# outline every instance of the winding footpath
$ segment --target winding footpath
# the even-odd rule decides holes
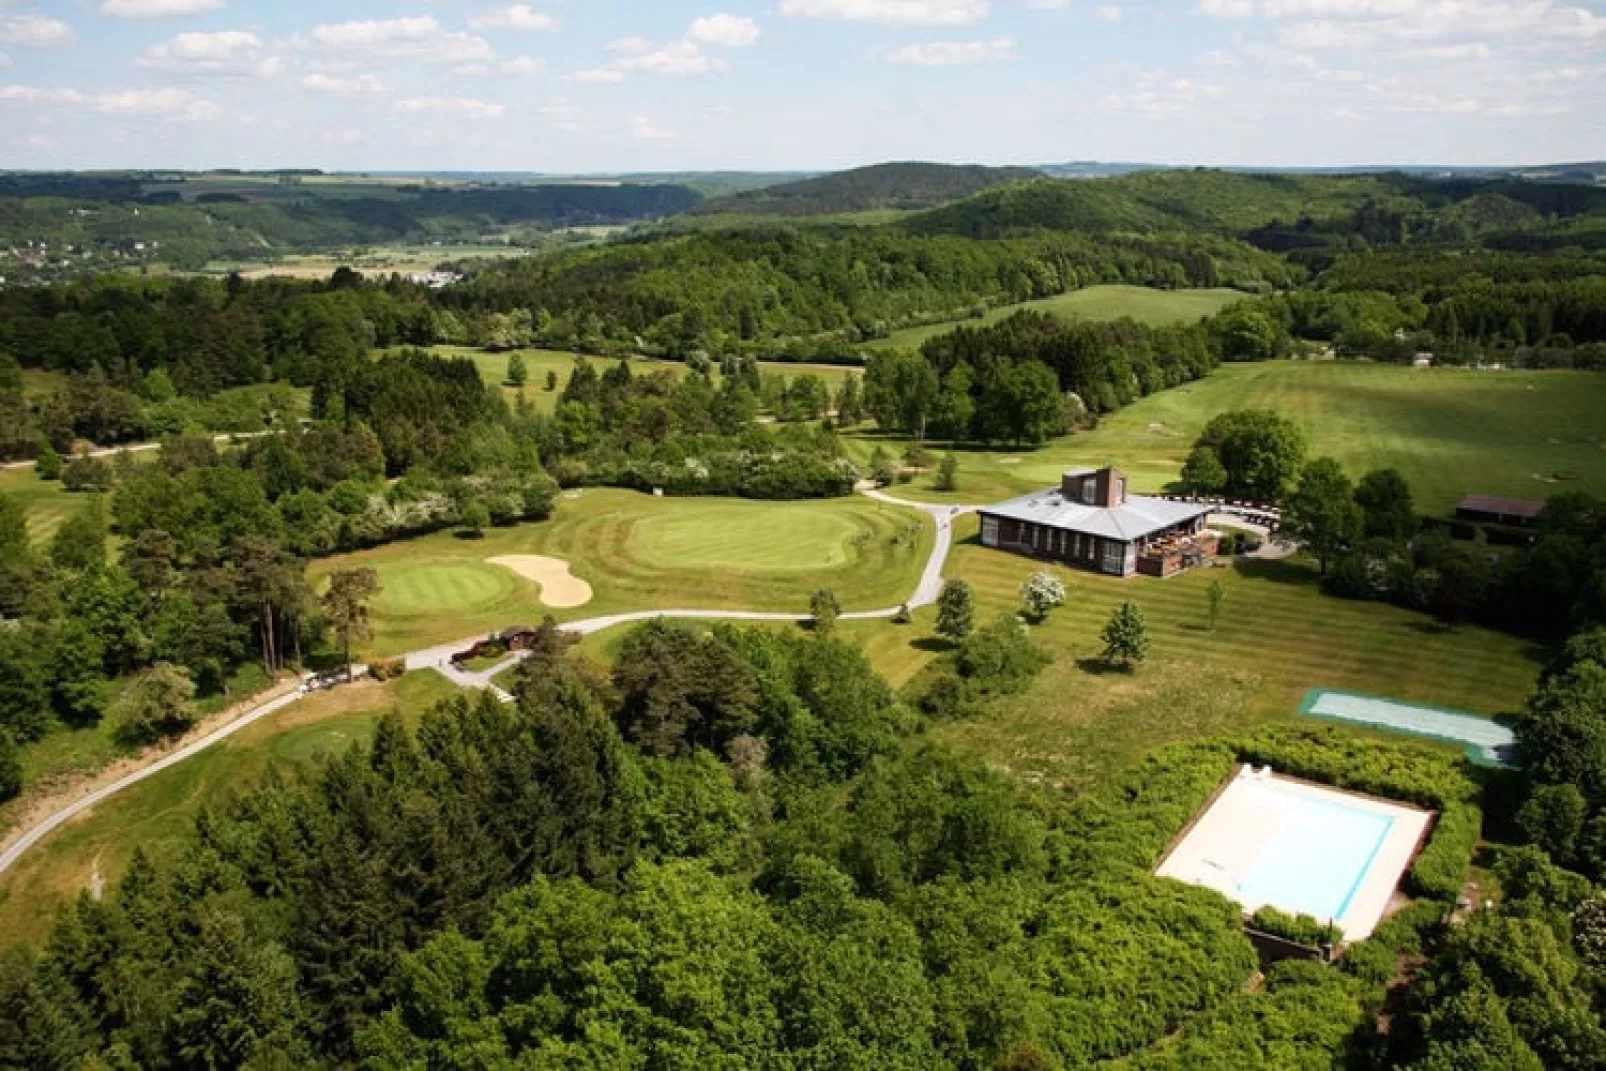
[[[64,806],[34,825],[0,852],[0,875],[13,866],[26,852],[63,825],[111,797],[198,754],[260,720],[293,704],[310,692],[296,690],[263,703],[211,733]],[[917,510],[934,518],[937,536],[919,582],[907,605],[911,610],[935,604],[943,584],[942,571],[953,544],[952,522],[960,515],[974,511],[974,506],[931,505],[904,500],[864,486],[859,492],[881,503]],[[562,629],[588,636],[620,625],[662,618],[767,622],[803,622],[812,619],[810,614],[671,608],[608,615],[562,623]],[[480,672],[464,671],[450,662],[451,656],[484,638],[483,634],[405,654],[407,670],[433,669],[460,687],[489,691],[506,702],[513,698],[493,682],[494,677],[519,661],[525,654],[518,651],[497,665]],[[844,613],[842,620],[888,619],[896,615],[901,607]],[[352,671],[359,676],[366,667],[355,666]]]

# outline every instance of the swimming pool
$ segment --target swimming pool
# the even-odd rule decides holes
[[[1307,914],[1323,922],[1344,917],[1359,887],[1394,826],[1396,819],[1340,803],[1283,793],[1289,797],[1282,821],[1257,861],[1239,883],[1237,891],[1240,901],[1273,904],[1285,911]],[[1262,792],[1280,792],[1276,782],[1255,786]]]
[[[1160,864],[1157,874],[1215,889],[1240,903],[1248,914],[1266,906],[1336,924],[1349,940],[1368,936],[1381,918],[1430,821],[1431,814],[1405,806],[1243,768]]]

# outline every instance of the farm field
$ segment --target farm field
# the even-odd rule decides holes
[[[316,694],[253,725],[208,750],[129,789],[70,824],[31,850],[0,878],[0,947],[20,940],[39,945],[48,935],[48,921],[61,902],[90,887],[97,873],[109,888],[122,874],[137,847],[159,861],[189,842],[195,817],[203,807],[220,805],[233,793],[246,790],[271,770],[288,775],[316,754],[333,754],[370,739],[381,714],[394,708],[413,721],[437,701],[457,691],[437,674],[423,671],[383,684],[367,681]]]
[[[553,616],[570,620],[641,609],[698,608],[805,612],[810,592],[831,586],[849,611],[896,605],[912,592],[935,537],[929,521],[908,510],[857,498],[787,504],[704,498],[659,498],[622,490],[586,489],[579,498],[562,498],[551,521],[489,531],[478,541],[444,533],[312,563],[308,576],[316,586],[334,569],[375,567],[382,589],[371,608],[375,634],[370,653],[389,655]],[[569,561],[573,574],[591,584],[596,598],[582,607],[554,611],[540,603],[539,586],[486,559],[515,554],[547,555]]]
[[[1334,456],[1356,479],[1370,469],[1393,465],[1411,482],[1420,512],[1442,514],[1452,509],[1469,491],[1541,499],[1568,489],[1606,496],[1606,377],[1588,373],[1420,369],[1362,363],[1327,361],[1228,364],[1202,380],[1152,395],[1106,418],[1097,429],[1063,438],[1035,451],[962,450],[960,489],[955,495],[933,492],[925,479],[897,490],[901,496],[928,501],[991,502],[1055,484],[1064,468],[1115,463],[1132,477],[1134,491],[1155,492],[1175,480],[1198,433],[1218,412],[1245,407],[1272,408],[1303,427],[1312,456]],[[867,458],[877,441],[871,434],[848,440],[856,457]]]
[[[918,349],[926,340],[961,326],[981,326],[993,324],[1022,311],[1040,311],[1065,317],[1092,320],[1111,320],[1128,317],[1150,326],[1165,326],[1195,322],[1250,296],[1240,291],[1225,288],[1166,290],[1138,286],[1104,285],[1088,287],[1053,297],[990,309],[984,316],[892,331],[888,338],[866,343],[863,348],[869,351],[889,349]]]
[[[522,257],[527,252],[520,247],[501,243],[381,246],[338,253],[316,254],[289,254],[271,261],[215,261],[206,265],[202,274],[221,275],[237,272],[248,279],[276,276],[309,279],[325,279],[342,265],[366,274],[414,273],[431,271],[444,262],[473,259]]]
[[[1272,719],[1292,718],[1307,690],[1316,686],[1373,693],[1495,717],[1519,709],[1549,652],[1527,641],[1476,627],[1445,628],[1424,615],[1381,604],[1341,600],[1320,594],[1314,568],[1295,559],[1197,571],[1167,580],[1110,578],[1071,570],[1056,570],[1068,589],[1068,602],[1032,631],[1034,640],[1053,653],[1054,661],[1023,695],[1007,698],[983,717],[936,726],[935,737],[1027,779],[1072,787],[1084,787],[1166,742],[1233,731]],[[960,521],[948,575],[966,578],[978,592],[978,623],[1019,608],[1019,585],[1042,565],[1027,558],[983,548],[974,542],[977,520],[970,516]],[[897,684],[910,680],[931,660],[929,610],[908,627],[879,622],[846,624],[844,634],[862,641],[876,668]],[[1149,662],[1132,675],[1101,672],[1093,663],[1101,648],[1100,632],[1115,608],[1127,599],[1139,605],[1147,618],[1152,645]],[[1224,609],[1216,633],[1206,625],[1207,587],[1215,579],[1227,588]]]

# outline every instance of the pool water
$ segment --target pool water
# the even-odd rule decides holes
[[[1278,789],[1274,783],[1254,786],[1260,791],[1278,796],[1276,805],[1284,818],[1254,865],[1237,885],[1238,898],[1247,903],[1271,903],[1285,911],[1307,914],[1323,922],[1341,919],[1396,822],[1393,817]]]

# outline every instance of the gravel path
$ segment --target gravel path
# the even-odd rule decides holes
[[[206,736],[67,805],[36,824],[0,854],[0,873],[4,873],[25,853],[58,828],[116,794],[199,753],[300,699],[304,693],[298,691],[266,702]],[[912,609],[934,604],[943,584],[942,570],[952,546],[952,520],[976,509],[972,506],[940,506],[907,501],[861,485],[859,492],[879,502],[920,511],[933,517],[937,527],[935,542],[917,587],[907,604]],[[461,687],[490,691],[500,699],[510,703],[513,697],[491,679],[520,660],[521,652],[482,672],[469,672],[451,664],[451,656],[484,638],[479,635],[405,654],[407,670],[432,669]],[[608,615],[564,623],[563,628],[586,636],[620,625],[662,618],[767,622],[801,622],[811,619],[807,614],[669,608]],[[897,615],[899,606],[842,614],[844,620],[886,619]],[[352,667],[358,675],[365,671],[365,667]]]

